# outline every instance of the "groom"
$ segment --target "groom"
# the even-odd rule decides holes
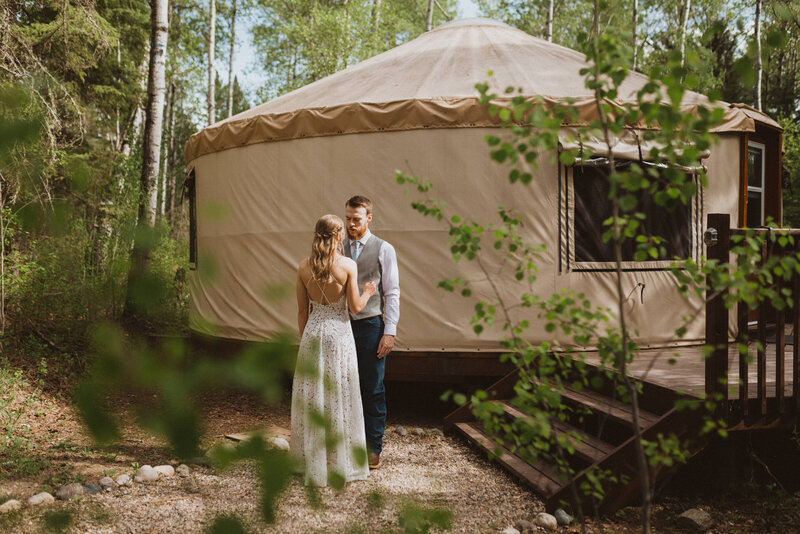
[[[399,280],[396,254],[394,247],[371,233],[368,226],[372,219],[372,202],[364,196],[354,196],[347,201],[345,209],[347,236],[343,243],[344,254],[356,261],[358,268],[358,284],[360,292],[368,281],[375,281],[378,290],[359,314],[351,314],[351,323],[356,346],[361,393],[364,415],[369,467],[373,469],[379,468],[386,415],[386,402],[384,382],[385,358],[393,349],[399,315]]]

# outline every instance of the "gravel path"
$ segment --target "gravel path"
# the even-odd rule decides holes
[[[60,510],[72,511],[74,523],[65,533],[202,533],[217,514],[232,512],[242,517],[253,532],[282,533],[367,533],[398,532],[398,512],[408,502],[447,508],[453,511],[452,532],[463,533],[499,532],[522,519],[529,519],[544,508],[541,501],[504,471],[487,460],[485,455],[455,437],[432,434],[402,436],[390,430],[386,435],[380,470],[372,471],[368,480],[350,483],[340,493],[326,487],[319,492],[322,507],[313,508],[301,478],[295,476],[281,499],[276,524],[268,525],[260,520],[258,487],[253,465],[241,464],[219,474],[209,467],[193,466],[189,477],[174,476],[69,501],[36,507],[24,506],[19,512],[0,518],[0,532],[41,533],[45,514]],[[117,456],[111,461],[100,454],[70,461],[87,482],[96,482],[105,473],[132,473],[131,463],[155,465],[172,461],[157,441],[128,421]],[[223,441],[222,434],[274,425],[289,428],[289,411],[285,405],[267,408],[249,399],[235,398],[231,400],[210,402],[207,408],[207,443]],[[22,501],[41,490],[40,482],[32,479],[8,483],[0,481],[0,498],[11,496]],[[78,442],[87,442],[69,409],[54,410],[60,414],[60,431]],[[401,411],[388,422],[432,430],[431,420]]]

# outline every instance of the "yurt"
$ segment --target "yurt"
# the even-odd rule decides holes
[[[603,181],[586,166],[561,166],[556,158],[542,155],[530,186],[509,183],[507,166],[491,161],[485,135],[499,132],[499,123],[479,102],[475,83],[487,81],[490,70],[494,88],[521,87],[523,94],[557,101],[572,97],[583,119],[596,109],[579,71],[587,65],[584,55],[488,19],[466,19],[445,24],[403,45],[206,128],[189,138],[184,155],[190,171],[192,268],[190,280],[190,327],[199,334],[238,340],[264,340],[283,332],[296,332],[296,304],[293,291],[298,261],[308,255],[315,221],[326,212],[343,215],[346,199],[359,193],[374,201],[373,233],[394,245],[400,262],[401,314],[393,358],[415,355],[403,373],[429,375],[466,367],[474,355],[496,353],[505,334],[500,328],[474,335],[470,322],[477,299],[495,300],[495,289],[510,302],[526,291],[546,297],[566,289],[586,294],[596,306],[616,307],[614,267],[597,236],[604,216]],[[714,130],[718,140],[704,161],[709,182],[692,204],[660,225],[676,254],[697,259],[704,251],[702,237],[707,213],[729,213],[734,225],[761,225],[767,216],[781,221],[780,179],[781,129],[773,119],[744,105],[725,105],[725,121]],[[489,250],[483,264],[451,258],[447,224],[418,214],[409,206],[414,197],[394,180],[397,169],[430,181],[434,186],[429,195],[446,202],[448,212],[487,223],[497,221],[497,208],[501,205],[522,217],[521,234],[528,243],[545,245],[538,259],[538,276],[532,286],[515,281],[511,268]],[[672,343],[675,329],[696,303],[680,298],[666,262],[624,262],[623,284],[632,325],[641,346],[657,346]],[[532,322],[525,336],[532,341],[554,340],[534,310],[516,308],[511,312]],[[639,160],[635,131],[616,139],[616,158]],[[632,101],[648,78],[632,72],[621,88],[619,102]],[[443,278],[463,278],[473,291],[469,298],[435,288]],[[682,342],[703,342],[703,317],[692,324]],[[689,107],[708,101],[700,94],[688,93],[683,104]]]

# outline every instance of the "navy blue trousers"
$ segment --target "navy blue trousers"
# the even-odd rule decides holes
[[[383,333],[384,325],[382,317],[378,316],[373,318],[351,321],[357,353],[359,377],[364,416],[366,440],[368,450],[381,454],[386,416],[386,399],[384,382],[385,366],[385,358],[378,360],[377,355],[379,343]]]

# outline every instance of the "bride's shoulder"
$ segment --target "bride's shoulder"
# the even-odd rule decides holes
[[[346,268],[350,268],[356,265],[354,260],[341,254],[337,253],[336,258],[336,265]]]
[[[308,269],[309,267],[309,257],[307,257],[300,261],[298,265],[298,272],[302,272]]]

